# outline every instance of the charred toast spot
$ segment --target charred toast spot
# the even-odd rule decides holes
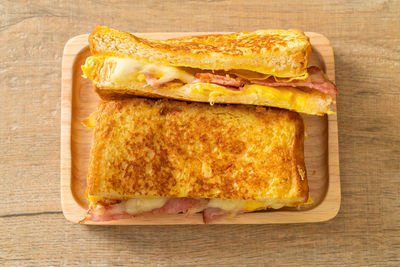
[[[200,141],[203,143],[205,143],[208,139],[206,134],[201,134],[200,137]]]
[[[175,107],[168,108],[163,106],[163,107],[160,108],[159,113],[159,114],[163,116],[167,115],[171,113],[177,112],[181,112],[182,110],[178,108],[173,108]]]

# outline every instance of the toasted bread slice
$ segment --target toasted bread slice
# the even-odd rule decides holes
[[[134,95],[160,98],[160,97],[191,101],[217,103],[246,104],[259,105],[283,108],[303,113],[321,115],[329,113],[329,108],[334,100],[334,96],[313,89],[292,87],[280,87],[278,88],[254,84],[247,84],[240,90],[214,84],[206,83],[184,83],[177,80],[155,87],[147,84],[144,77],[140,72],[136,72],[135,67],[128,64],[121,64],[125,62],[131,63],[133,61],[124,60],[114,57],[93,56],[88,58],[82,68],[85,75],[92,80],[98,94],[104,99],[108,99],[119,98],[124,95]],[[186,73],[177,68],[170,68],[166,70],[174,72],[174,76],[179,77],[184,81]]]
[[[203,69],[222,70],[242,69],[249,70],[278,77],[299,78],[306,78],[308,61],[311,48],[308,37],[300,30],[260,30],[252,32],[241,32],[229,34],[219,34],[187,37],[165,40],[151,40],[142,38],[104,26],[96,26],[94,30],[89,37],[90,50],[93,55],[104,56],[131,57],[135,59],[161,65],[187,67]]]
[[[205,104],[166,100],[154,100],[142,98],[132,98],[123,100],[103,102],[99,103],[98,110],[90,117],[91,123],[86,124],[94,126],[94,132],[87,178],[87,194],[93,205],[100,199],[125,200],[131,198],[156,198],[171,197],[185,198],[251,200],[262,201],[269,207],[297,206],[307,201],[309,196],[306,171],[303,152],[304,130],[303,120],[299,114],[290,111],[260,107],[237,105],[230,106]]]

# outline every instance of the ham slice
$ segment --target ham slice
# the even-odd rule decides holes
[[[160,78],[158,78],[154,76],[150,73],[146,72],[145,74],[144,72],[145,79],[148,85],[155,87],[157,87],[172,81],[175,80],[175,77],[169,76],[164,76]]]
[[[181,212],[188,213],[192,211],[197,212],[201,211],[207,207],[208,200],[204,199],[184,198],[171,198],[160,208],[158,208],[148,211],[132,214],[126,212],[125,202],[121,202],[110,200],[105,200],[97,203],[96,208],[91,208],[88,210],[86,218],[79,222],[84,223],[88,221],[97,222],[124,219],[146,215],[153,214],[176,214]]]
[[[93,212],[89,214],[92,216],[87,220],[89,220],[95,222],[110,221],[114,220],[127,219],[133,217],[132,215],[125,212],[122,213],[112,214],[106,212],[103,214],[98,214]],[[90,211],[89,209],[89,211],[88,214]]]
[[[113,200],[106,199],[105,201],[102,201],[97,204],[95,208],[90,208],[87,212],[87,214],[85,218],[78,223],[82,224],[88,221],[97,222],[116,220],[122,219],[126,219],[132,217],[132,215],[126,212],[125,211],[125,203],[123,202],[116,202]],[[111,204],[105,204],[107,203],[113,203]]]
[[[209,223],[210,222],[214,219],[216,218],[224,215],[227,214],[227,211],[224,210],[219,208],[207,208],[203,210],[203,220],[205,224]]]
[[[94,208],[93,207],[89,209],[85,218],[78,223],[82,224],[89,221],[96,222],[101,222],[115,220],[125,219],[147,215],[156,214],[175,214],[183,212],[183,213],[190,214],[198,212],[202,212],[204,223],[208,223],[221,216],[229,214],[233,216],[248,211],[242,210],[235,211],[231,210],[229,211],[218,208],[208,207],[209,199],[202,199],[188,198],[183,197],[183,198],[169,198],[162,207],[147,211],[132,214],[127,212],[126,209],[125,201],[106,199],[98,202]],[[263,210],[266,208],[260,208],[252,211]]]
[[[163,207],[154,210],[149,213],[154,214],[174,214],[182,212],[187,212],[191,210],[192,209],[198,209],[202,207],[204,205],[205,207],[208,201],[204,202],[204,200],[191,198],[171,198],[165,203]]]
[[[227,76],[218,75],[210,73],[196,73],[195,76],[196,80],[193,82],[211,83],[219,85],[231,87],[235,88],[239,88],[243,86],[243,82]]]
[[[276,81],[274,77],[270,77],[266,79],[262,80],[250,79],[252,78],[247,79],[249,83],[275,87],[289,86],[292,87],[305,87],[314,89],[326,94],[331,94],[329,95],[337,94],[337,89],[334,83],[330,81],[320,68],[313,66],[308,68],[309,77],[305,80],[293,80],[288,82],[280,81]],[[243,81],[230,77],[228,73],[223,71],[218,71],[217,74],[205,71],[194,75],[196,79],[192,83],[210,83],[228,87],[236,90],[241,88],[245,85]],[[174,80],[179,78],[172,75],[165,75],[160,78],[156,77],[149,72],[144,73],[147,84],[154,87],[158,87]]]
[[[297,87],[306,87],[314,89],[327,94],[337,94],[337,89],[335,85],[330,81],[328,79],[321,69],[315,66],[313,66],[308,68],[309,77],[305,80],[293,80],[289,82],[279,82],[275,81],[274,77],[270,77],[264,80],[250,80],[251,83],[256,84],[274,87],[286,86]]]
[[[273,76],[263,80],[249,79],[250,83],[274,87],[290,86],[291,87],[306,87],[314,89],[326,94],[331,94],[329,95],[337,94],[337,89],[334,83],[330,81],[320,68],[313,66],[308,68],[309,77],[305,80],[293,80],[288,82],[280,81],[276,81]],[[221,71],[217,74],[206,72],[196,73],[194,83],[202,82],[203,83],[210,83],[228,87],[237,90],[244,86],[244,81],[230,77],[228,73]],[[177,79],[177,77],[166,75],[160,78],[156,77],[149,72],[144,73],[147,84],[154,87],[158,87],[162,85]]]

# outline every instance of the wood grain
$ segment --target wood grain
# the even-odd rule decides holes
[[[400,262],[400,77],[400,1],[310,1],[194,1],[100,1],[21,1],[0,1],[0,174],[0,265],[10,266],[55,265],[250,265],[387,265],[398,266]],[[59,190],[60,186],[60,111],[61,58],[64,45],[73,36],[90,32],[95,24],[100,23],[120,29],[135,32],[232,31],[265,28],[298,28],[324,34],[331,42],[335,53],[336,81],[340,93],[337,98],[342,197],[341,210],[333,220],[324,223],[288,225],[134,226],[86,227],[70,223],[62,216]]]
[[[90,53],[87,40],[88,35],[79,35],[69,40],[63,50],[61,97],[61,195],[63,213],[68,220],[76,223],[83,219],[88,206],[85,195],[86,179],[92,136],[92,131],[82,125],[81,120],[87,117],[95,110],[99,100],[90,81],[82,77],[81,67]],[[315,222],[326,221],[333,218],[337,213],[340,207],[340,178],[338,156],[337,115],[327,116],[303,116],[306,121],[308,136],[305,141],[305,161],[307,169],[310,192],[314,202],[313,204],[298,210],[286,208],[274,211],[241,214],[232,218],[222,217],[212,222],[216,224],[252,224]],[[324,69],[330,79],[335,80],[333,51],[327,38],[317,33],[306,33],[312,45],[312,53],[310,57],[310,65],[318,66]],[[180,215],[155,215],[101,223],[101,224],[124,225],[133,225],[204,224],[201,214],[190,216]],[[164,39],[178,37],[186,35],[196,35],[200,33],[134,33],[139,36],[154,39]],[[330,109],[336,110],[335,103]]]

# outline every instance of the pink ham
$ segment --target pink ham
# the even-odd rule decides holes
[[[105,221],[124,219],[146,215],[151,214],[176,214],[182,212],[190,212],[191,210],[200,211],[206,207],[208,200],[203,199],[185,198],[171,198],[160,208],[154,209],[150,211],[142,212],[134,214],[130,214],[125,211],[125,202],[121,202],[105,200],[97,204],[95,209],[91,208],[88,211],[85,219],[79,222],[84,223],[88,221],[98,222]],[[106,203],[113,203],[109,205]]]
[[[243,86],[243,82],[227,76],[218,75],[210,73],[196,73],[194,77],[198,79],[193,82],[211,83],[219,85],[231,87],[238,88]]]
[[[209,223],[210,222],[214,219],[216,218],[224,215],[228,212],[219,208],[207,208],[203,210],[203,220],[205,224]]]
[[[306,87],[314,89],[327,94],[337,94],[337,89],[334,83],[331,82],[323,72],[322,70],[315,66],[313,66],[308,68],[309,77],[305,80],[293,80],[289,82],[276,81],[274,77],[270,77],[266,79],[262,80],[253,80],[249,79],[250,83],[274,87],[290,86],[293,87]],[[202,82],[203,83],[210,83],[229,87],[233,89],[238,89],[244,86],[243,81],[230,77],[227,73],[223,71],[219,71],[218,74],[207,72],[196,73],[194,83]],[[147,84],[154,87],[158,87],[162,85],[172,81],[176,79],[175,77],[169,76],[158,78],[146,71],[145,76]]]
[[[174,214],[182,212],[187,212],[191,209],[195,209],[200,208],[204,203],[204,199],[203,201],[199,199],[189,198],[171,198],[165,203],[163,207],[150,211],[149,213],[154,214]]]
[[[144,73],[145,77],[145,79],[148,85],[155,87],[157,87],[172,81],[176,79],[173,77],[166,77],[158,78],[154,76],[150,73]]]
[[[327,94],[337,94],[337,89],[335,85],[330,81],[328,79],[321,69],[315,66],[313,66],[308,68],[309,77],[305,80],[293,80],[289,82],[279,82],[275,81],[274,77],[270,77],[264,80],[250,80],[251,83],[268,86],[275,87],[285,86],[298,87],[306,87],[314,89]]]
[[[96,222],[109,221],[115,220],[126,219],[133,217],[133,215],[126,213],[127,212],[116,214],[107,214],[107,211],[105,214],[101,215],[93,213],[91,216],[90,221]]]
[[[130,214],[125,211],[125,205],[126,204],[123,203],[114,205],[106,206],[102,206],[101,204],[97,204],[95,209],[91,208],[88,210],[85,218],[78,223],[83,224],[89,221],[96,222],[100,222],[116,220],[132,218],[133,217],[148,214],[151,212],[145,212],[138,214]],[[124,211],[120,211],[120,208],[122,204],[123,206]]]
[[[236,212],[228,211],[218,208],[207,208],[207,205],[210,199],[200,199],[188,198],[182,197],[184,198],[171,198],[160,208],[134,214],[127,213],[126,210],[125,203],[118,200],[107,199],[97,203],[96,207],[89,209],[85,218],[78,223],[85,223],[89,221],[95,222],[99,222],[132,218],[133,217],[155,214],[175,214],[183,212],[188,214],[198,212],[203,212],[203,220],[206,224],[217,218],[228,214],[235,215],[247,211],[238,211]],[[264,208],[253,210],[264,210]]]
[[[83,224],[88,221],[97,222],[109,221],[113,220],[126,219],[134,216],[131,215],[121,210],[125,210],[125,205],[122,201],[122,203],[119,203],[107,206],[104,206],[100,204],[97,204],[95,209],[91,208],[87,211],[87,214],[85,218],[78,223]]]

